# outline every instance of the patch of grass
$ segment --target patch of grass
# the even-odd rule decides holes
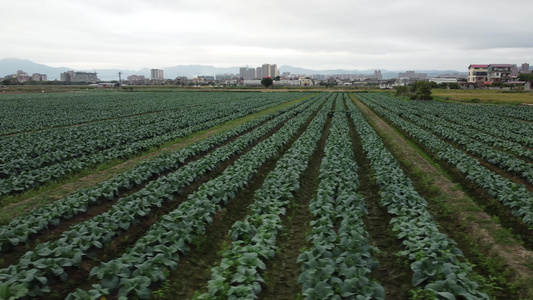
[[[167,279],[160,285],[159,289],[152,292],[153,299],[166,299],[171,296],[171,283],[169,279]],[[168,278],[170,274],[170,273],[167,268],[163,270],[166,278]]]
[[[512,233],[508,229],[501,227],[503,228],[499,228],[496,230],[491,231],[491,235],[494,239],[496,243],[503,245],[512,245],[517,243],[518,241],[520,244],[524,244],[520,240],[516,240]]]
[[[517,104],[524,103],[533,104],[533,92],[521,91],[509,91],[487,90],[457,90],[437,89],[433,89],[432,92],[435,97],[443,98],[456,99],[467,102],[472,102],[473,99],[480,99],[478,103],[497,104]]]
[[[409,291],[409,299],[416,300],[422,300],[437,299],[437,298],[434,293],[424,289],[420,288],[416,288]]]

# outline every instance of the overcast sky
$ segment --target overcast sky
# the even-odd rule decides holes
[[[362,70],[367,69],[408,70],[417,69],[452,69],[463,71],[472,63],[533,63],[533,28],[531,24],[532,0],[503,1],[499,0],[451,0],[445,1],[423,0],[383,0],[379,1],[359,0],[283,0],[258,1],[247,0],[204,1],[158,0],[68,0],[41,0],[37,1],[3,1],[0,10],[0,58],[22,58],[56,67],[66,67],[79,69],[116,68],[135,70],[143,68],[161,68],[179,65],[197,64],[221,67],[248,66],[254,67],[264,63],[295,66],[319,70],[332,69]]]

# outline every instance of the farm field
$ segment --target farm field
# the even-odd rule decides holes
[[[90,98],[69,94],[33,96],[12,96],[2,101],[3,121],[0,129],[1,141],[0,161],[2,165],[0,172],[0,196],[23,192],[60,178],[65,175],[72,173],[115,159],[123,159],[135,154],[177,139],[282,103],[288,99],[260,94],[261,101],[249,101],[251,95],[226,93],[220,94],[205,94],[202,99],[196,98],[199,93],[178,93],[179,97],[170,97],[156,93],[143,95],[122,93],[115,95],[97,94]]]
[[[383,93],[313,92],[180,92],[158,93],[135,93],[16,94],[0,96],[0,209],[8,213],[0,218],[0,299],[437,299],[533,299],[533,106],[471,105],[431,101],[404,101]]]
[[[433,89],[432,92],[434,96],[443,97],[441,98],[449,97],[453,101],[457,101],[472,102],[472,99],[479,99],[473,101],[492,104],[533,104],[533,92],[517,92],[490,90],[457,90],[437,89]]]

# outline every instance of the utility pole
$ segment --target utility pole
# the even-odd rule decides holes
[[[121,80],[121,76],[122,72],[120,72],[118,73],[119,77],[119,82],[118,87],[120,88],[122,85]]]

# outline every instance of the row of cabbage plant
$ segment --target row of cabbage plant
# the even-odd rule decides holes
[[[101,284],[94,284],[92,290],[86,291],[79,289],[69,295],[69,299],[80,299],[117,291],[120,299],[125,299],[131,296],[147,299],[151,294],[149,287],[150,283],[165,280],[165,269],[176,269],[181,256],[186,255],[189,250],[188,244],[198,237],[204,234],[207,226],[212,222],[214,216],[222,207],[226,206],[257,172],[262,165],[269,159],[274,157],[279,151],[300,129],[324,101],[319,101],[308,109],[289,121],[273,135],[258,144],[223,171],[221,175],[205,183],[175,210],[162,217],[160,221],[152,226],[148,232],[135,243],[134,247],[128,250],[123,256],[104,263],[92,269],[90,275],[96,277],[101,280]]]
[[[472,128],[481,132],[485,132],[491,135],[520,144],[526,147],[533,147],[533,124],[517,120],[509,117],[516,108],[509,105],[467,105],[456,103],[447,103],[435,101],[429,101],[421,105],[431,107],[434,112],[438,112],[441,117],[459,125]],[[529,118],[533,118],[533,109],[530,107],[523,107],[523,117],[529,116]]]
[[[365,96],[361,94],[357,96],[369,106],[405,132],[431,152],[439,159],[444,161],[455,168],[473,182],[486,191],[488,195],[497,199],[510,209],[513,215],[520,218],[524,224],[533,227],[533,194],[526,189],[525,185],[516,183],[507,178],[495,173],[483,166],[475,159],[462,151],[443,141],[438,137],[414,124],[404,120],[397,115],[367,100]]]
[[[461,297],[468,299],[489,299],[488,295],[481,291],[480,285],[471,279],[471,267],[460,259],[463,254],[454,241],[439,231],[438,226],[426,208],[427,203],[416,191],[412,185],[411,181],[405,174],[397,161],[387,149],[373,128],[367,123],[362,114],[356,107],[352,101],[348,102],[354,124],[360,136],[363,149],[370,162],[372,172],[380,188],[381,203],[392,216],[391,223],[393,227],[392,230],[405,247],[399,254],[411,262],[411,268],[413,272],[412,283],[415,287],[421,287],[428,291],[433,292],[437,297],[445,299],[454,299]]]
[[[385,103],[391,103],[386,108],[396,109],[401,108],[402,111],[406,111],[440,125],[454,130],[461,134],[485,144],[490,148],[500,149],[513,154],[525,160],[533,160],[533,150],[514,141],[493,135],[485,132],[475,127],[475,119],[465,120],[458,112],[466,109],[460,109],[456,106],[464,106],[471,110],[471,106],[454,104],[456,105],[438,103],[434,101],[415,102],[407,101],[395,101],[390,97],[386,95],[381,95],[383,96],[372,98],[377,101],[376,104]],[[501,118],[498,120],[493,120],[493,123],[509,123],[509,118]],[[474,111],[470,113],[474,116],[480,114]],[[528,126],[526,122],[521,122],[523,127]],[[531,114],[533,115],[533,109],[530,109]]]
[[[419,115],[425,119],[456,131],[458,134],[466,136],[471,139],[478,141],[486,145],[486,147],[499,149],[512,154],[522,159],[533,161],[533,150],[516,142],[486,133],[477,129],[470,125],[472,121],[468,122],[464,122],[464,124],[458,124],[442,117],[450,114],[453,112],[435,112],[435,108],[429,104],[427,108],[425,105],[411,112]],[[413,110],[412,104],[409,104],[409,108]]]
[[[521,107],[509,105],[466,105],[459,103],[454,103],[438,101],[415,101],[414,103],[407,101],[403,101],[405,106],[416,108],[424,111],[424,114],[431,114],[458,125],[475,130],[479,132],[499,138],[504,141],[509,141],[522,147],[533,147],[533,124],[515,119],[516,118],[526,120],[533,119],[533,108],[529,107]],[[391,99],[390,95],[383,93],[377,93],[370,96],[374,99],[385,102]],[[515,114],[517,109],[521,110],[519,115]]]
[[[90,188],[84,189],[57,201],[47,204],[35,209],[29,214],[18,217],[8,224],[0,228],[0,251],[26,241],[29,235],[48,229],[49,225],[56,226],[63,220],[68,219],[86,211],[89,206],[97,205],[106,200],[111,200],[120,195],[121,191],[129,190],[137,186],[145,184],[152,178],[162,173],[174,170],[187,159],[213,148],[242,133],[253,128],[266,121],[279,115],[277,121],[270,123],[266,128],[271,128],[290,117],[299,113],[310,105],[311,101],[297,103],[288,108],[277,111],[241,125],[227,131],[181,149],[172,153],[163,154],[155,158],[143,161],[135,167],[113,177]]]
[[[299,178],[307,168],[309,160],[316,148],[333,102],[334,95],[330,95],[329,100],[312,121],[306,130],[285,154],[278,161],[274,170],[268,174],[261,188],[255,192],[254,201],[249,208],[251,212],[243,221],[237,221],[230,230],[229,234],[232,240],[231,247],[222,254],[223,257],[219,265],[211,269],[211,279],[208,283],[208,291],[197,298],[202,299],[252,299],[257,298],[262,289],[261,284],[264,280],[260,274],[266,269],[266,262],[275,256],[277,235],[282,228],[281,216],[286,213],[286,207],[294,198],[295,194],[300,188]]]
[[[245,102],[256,101],[260,102],[283,98],[290,99],[294,98],[294,93],[279,93],[275,95],[263,93],[217,92],[182,91],[178,93],[145,92],[139,93],[113,93],[93,91],[89,93],[65,93],[2,95],[2,101],[0,101],[0,111],[2,111],[2,125],[0,129],[0,136],[24,132],[40,131],[75,125],[83,125],[100,121],[109,121],[134,118],[163,112],[186,111],[208,104],[221,105],[241,101]],[[303,92],[299,95],[308,95],[312,93]]]
[[[273,106],[287,101],[291,98],[281,96],[269,97],[256,101],[247,97],[216,97],[215,93],[210,95],[199,93],[195,98],[189,98],[189,103],[183,103],[183,99],[175,99],[173,95],[167,96],[169,102],[182,103],[179,105],[173,104],[169,106],[162,105],[158,111],[148,114],[108,120],[59,128],[52,128],[42,131],[28,133],[0,138],[0,164],[5,166],[8,162],[18,159],[23,159],[24,164],[18,166],[18,171],[29,170],[45,165],[75,157],[101,151],[120,144],[159,135],[185,127],[230,115],[243,109],[247,109],[269,105]],[[41,113],[46,115],[46,109],[42,108]],[[128,101],[123,101],[124,105],[128,105]],[[1,179],[5,174],[0,173]]]
[[[180,117],[164,119],[154,124],[143,126],[134,126],[127,129],[120,127],[121,131],[117,132],[115,136],[110,136],[108,132],[100,132],[101,141],[97,141],[90,153],[80,154],[84,148],[81,140],[93,140],[88,136],[82,135],[76,139],[68,140],[68,147],[74,147],[73,152],[78,153],[76,157],[64,159],[61,155],[39,150],[39,156],[32,158],[24,157],[20,158],[7,156],[9,161],[5,162],[0,169],[0,196],[23,191],[45,184],[62,177],[66,174],[84,169],[89,167],[112,159],[125,158],[150,148],[158,146],[168,141],[183,137],[198,131],[204,130],[267,108],[281,103],[277,101],[270,101],[266,103],[250,102],[241,104],[231,109],[223,109],[205,108],[196,112],[182,113]],[[40,160],[44,157],[53,157],[58,157],[59,161],[54,161],[50,164],[34,166],[30,162],[34,160]],[[20,145],[8,146],[7,150],[19,151]],[[46,140],[42,143],[53,143],[53,140]],[[60,152],[68,151],[60,148]]]
[[[148,214],[157,207],[161,207],[165,201],[172,200],[173,196],[208,170],[214,169],[217,165],[231,156],[238,153],[270,131],[280,123],[284,122],[285,118],[278,118],[238,138],[232,142],[215,150],[201,159],[189,163],[176,171],[149,183],[140,191],[120,200],[108,211],[82,223],[77,224],[67,231],[57,240],[37,245],[35,249],[26,253],[20,260],[18,265],[12,265],[7,268],[0,270],[0,283],[5,283],[16,288],[29,288],[28,295],[33,296],[49,291],[48,279],[68,280],[66,269],[70,267],[79,267],[83,258],[90,254],[90,247],[101,247],[122,231],[139,222],[140,218]],[[279,138],[279,131],[273,135]],[[249,157],[248,153],[243,157]],[[243,160],[242,156],[239,160]]]
[[[313,245],[299,256],[298,262],[303,263],[299,282],[303,284],[302,293],[305,299],[345,299],[350,298],[371,299],[384,299],[385,292],[382,286],[370,278],[370,274],[378,263],[372,257],[376,249],[370,242],[368,233],[365,229],[363,218],[367,213],[363,198],[358,194],[359,182],[357,174],[358,167],[356,163],[351,141],[346,113],[343,102],[337,102],[337,109],[333,117],[330,133],[324,150],[325,155],[321,163],[319,177],[320,181],[317,192],[310,204],[309,209],[314,218],[311,222],[311,230],[307,238]]]
[[[381,99],[378,101],[366,98],[367,100],[408,120],[419,126],[428,130],[458,146],[463,150],[469,153],[480,157],[487,162],[496,166],[506,171],[521,177],[533,185],[533,164],[524,161],[511,154],[499,150],[493,149],[491,144],[482,143],[473,138],[468,135],[461,133],[463,126],[452,124],[443,120],[439,117],[433,116],[415,108],[410,108],[414,105],[408,102],[402,101],[392,98]],[[469,129],[470,134],[478,136],[477,131]]]

